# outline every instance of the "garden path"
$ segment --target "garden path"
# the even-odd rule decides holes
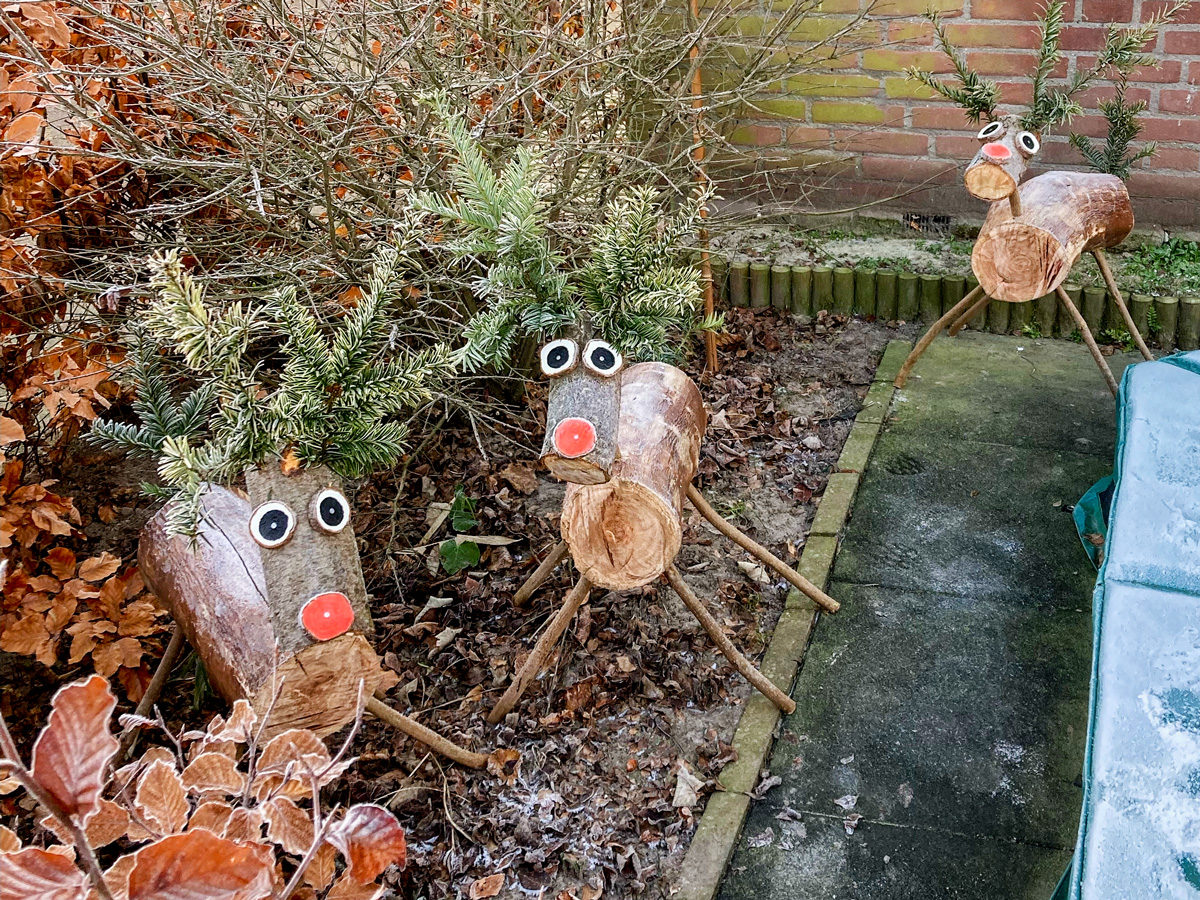
[[[844,604],[839,615],[821,617],[793,692],[799,708],[783,721],[769,770],[783,781],[753,805],[720,895],[723,900],[759,900],[763,897],[880,900],[945,897],[1048,900],[1074,846],[1078,818],[1091,643],[1090,593],[1095,574],[1078,543],[1069,509],[1088,486],[1111,469],[1114,439],[1113,402],[1085,348],[1068,342],[968,333],[933,343],[904,391],[897,392],[844,534],[829,591]],[[1110,359],[1118,379],[1130,355]]]

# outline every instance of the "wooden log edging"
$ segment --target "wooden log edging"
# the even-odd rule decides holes
[[[748,812],[752,793],[766,764],[782,713],[764,694],[752,693],[746,702],[732,741],[738,757],[722,769],[717,780],[724,789],[710,794],[682,866],[674,900],[714,900]],[[773,631],[759,671],[782,690],[789,690],[803,657],[813,628],[818,621],[816,605],[797,590],[793,590]],[[839,534],[850,511],[850,503],[838,502],[840,521],[826,533],[809,535],[798,567],[801,574],[822,589],[829,581]],[[843,458],[853,457],[864,465],[880,430],[877,409],[864,407],[859,413],[843,451]],[[874,378],[871,393],[879,392],[880,403],[891,404],[892,382],[912,343],[899,340],[890,342]],[[854,471],[839,460],[839,471]],[[856,491],[858,474],[851,476]]]
[[[731,263],[714,254],[712,264],[716,300],[735,307],[773,308],[800,316],[814,316],[823,311],[840,315],[874,316],[880,320],[933,323],[979,283],[973,276],[930,274],[860,266],[786,265],[781,263],[740,261]],[[1127,295],[1132,315],[1143,336],[1164,351],[1200,349],[1200,297],[1156,297],[1140,293]],[[1001,334],[1018,332],[1033,326],[1041,337],[1077,338],[1075,323],[1053,292],[1023,303],[991,302],[964,327]],[[1104,331],[1128,331],[1111,294],[1101,284],[1085,288],[1069,283],[1062,285],[1083,315],[1093,336],[1099,337]],[[1150,330],[1152,309],[1157,328]]]

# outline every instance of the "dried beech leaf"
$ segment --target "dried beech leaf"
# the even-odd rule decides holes
[[[5,826],[0,825],[0,853],[12,853],[21,849],[21,841],[15,832]]]
[[[332,882],[336,869],[337,850],[329,844],[322,844],[314,856],[303,876],[303,881],[317,891],[322,891]]]
[[[345,873],[327,894],[325,900],[376,900],[381,897],[384,891],[383,887],[371,882],[361,884],[354,880],[349,873]]]
[[[148,748],[138,760],[127,764],[116,770],[113,779],[113,783],[118,793],[132,788],[137,782],[139,776],[158,760],[163,760],[174,766],[175,760],[174,754],[165,747],[153,746]]]
[[[290,729],[281,733],[266,744],[258,758],[256,765],[257,771],[283,774],[300,762],[305,764],[300,771],[304,772],[309,770],[318,771],[328,765],[331,760],[328,750],[323,741],[312,732],[304,729]]]
[[[110,868],[103,873],[104,880],[113,894],[115,900],[127,900],[129,877],[136,862],[136,854],[130,854],[120,857]]]
[[[223,836],[230,840],[260,842],[262,835],[263,817],[261,812],[257,809],[235,808],[226,824]]]
[[[190,793],[203,794],[218,792],[227,796],[240,795],[245,787],[246,776],[238,770],[236,763],[225,754],[217,752],[205,752],[196,757],[183,771],[182,780],[184,786]]]
[[[99,556],[84,560],[79,566],[78,577],[85,581],[93,583],[103,581],[120,569],[121,559],[105,551]]]
[[[135,806],[138,812],[152,827],[156,827],[161,834],[174,834],[183,830],[188,818],[189,807],[182,781],[173,764],[159,759],[147,769],[139,782],[135,798]]]
[[[193,813],[188,823],[188,830],[204,828],[219,836],[224,834],[226,826],[233,813],[233,808],[229,803],[222,801],[211,801],[200,804]]]
[[[504,873],[495,873],[486,877],[478,879],[473,882],[469,890],[469,900],[483,900],[496,896],[503,887],[505,878]]]
[[[327,840],[340,850],[350,865],[349,874],[361,884],[372,882],[392,863],[403,868],[406,862],[406,843],[404,830],[394,815],[383,807],[372,804],[358,804],[349,809],[342,820],[333,825],[327,835]]]
[[[116,700],[104,678],[93,675],[84,681],[71,684],[59,690],[52,701],[48,724],[36,741],[33,752],[32,775],[58,802],[65,811],[85,823],[100,798],[105,767],[118,748],[118,743],[109,730],[109,722]]]
[[[487,760],[487,768],[489,772],[498,778],[506,785],[514,784],[520,773],[521,755],[519,751],[509,748],[498,748],[491,753]]]
[[[130,813],[120,804],[101,798],[95,812],[90,818],[85,829],[85,834],[93,848],[101,848],[124,836],[127,832],[131,821]]]
[[[13,853],[0,854],[0,900],[82,900],[86,893],[84,874],[66,856],[38,848],[27,848]]]
[[[286,797],[276,797],[260,807],[267,824],[267,837],[282,848],[287,853],[300,856],[307,852],[313,841],[315,830],[311,814]]]
[[[258,721],[258,717],[249,701],[243,699],[239,699],[234,702],[232,710],[228,719],[220,730],[214,733],[210,731],[211,741],[232,741],[238,743],[247,743],[253,735],[253,730]]]
[[[164,838],[137,851],[135,864],[129,876],[128,900],[261,900],[272,893],[273,860],[269,847],[256,844],[241,844],[218,837],[202,829]]]

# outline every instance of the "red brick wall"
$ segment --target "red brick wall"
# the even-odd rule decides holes
[[[932,46],[931,27],[921,16],[931,0],[879,0],[870,18],[853,33],[854,47],[824,72],[797,76],[759,104],[763,109],[742,119],[730,137],[735,144],[752,150],[775,184],[793,181],[791,200],[802,190],[797,175],[805,165],[810,185],[806,199],[823,208],[845,208],[911,191],[888,204],[893,209],[981,216],[986,211],[961,188],[961,167],[977,151],[976,127],[954,106],[904,77],[903,69],[910,64],[947,72],[947,60]],[[1173,24],[1164,29],[1153,48],[1162,66],[1139,71],[1127,94],[1148,101],[1143,138],[1160,142],[1158,155],[1140,164],[1129,182],[1139,223],[1189,229],[1200,227],[1200,4],[1198,0]],[[1038,41],[1036,18],[1044,0],[932,0],[945,15],[950,37],[965,51],[969,65],[1000,83],[1004,105],[1027,103],[1031,92],[1029,80]],[[1164,6],[1167,0],[1068,0],[1061,43],[1065,57],[1057,74],[1063,77],[1093,62],[1109,22],[1138,22]],[[1070,129],[1102,138],[1107,126],[1096,105],[1112,92],[1102,86],[1079,97],[1085,113],[1045,139],[1030,175],[1052,168],[1082,167],[1079,155],[1066,141]],[[802,26],[817,37],[847,25],[864,0],[824,0],[822,12]]]

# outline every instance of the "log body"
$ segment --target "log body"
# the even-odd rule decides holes
[[[681,512],[687,489],[697,470],[700,445],[706,425],[706,415],[699,389],[684,372],[674,366],[652,362],[634,365],[620,373],[621,404],[618,431],[619,458],[613,463],[610,481],[593,485],[568,484],[562,512],[562,535],[582,576],[599,587],[616,590],[638,587],[659,578],[675,559],[682,542]]]
[[[1026,302],[1052,292],[1064,281],[1080,255],[1086,251],[1109,248],[1122,242],[1132,229],[1135,220],[1126,187],[1118,177],[1096,173],[1050,172],[1025,182],[1019,189],[1021,216],[1014,218],[1008,201],[993,202],[972,252],[972,270],[990,298],[1010,302]]]
[[[276,644],[261,555],[267,552],[254,542],[248,529],[251,505],[223,487],[209,486],[203,498],[204,513],[195,548],[187,536],[168,536],[165,529],[166,510],[160,512],[145,526],[139,541],[139,569],[153,592],[168,605],[176,622],[202,661],[211,684],[227,700],[248,699],[262,717],[271,712],[264,731],[268,736],[291,727],[310,728],[320,735],[331,733],[355,718],[360,680],[366,699],[383,683],[384,675],[375,652],[360,633],[346,633],[328,641],[310,643],[297,653],[280,653]]]
[[[202,497],[202,517],[194,549],[186,536],[166,534],[166,509],[159,511],[145,526],[140,537],[138,552],[140,572],[153,593],[167,605],[191,646],[201,654],[209,682],[228,701],[253,695],[269,676],[274,658],[274,641],[267,607],[259,549],[246,531],[251,510],[248,502],[222,487],[211,486]]]

